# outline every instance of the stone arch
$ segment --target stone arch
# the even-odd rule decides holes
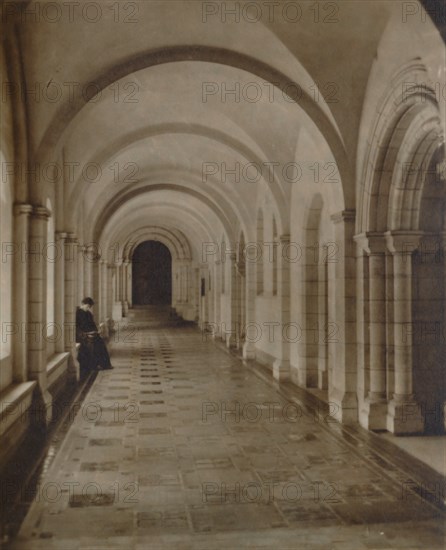
[[[96,242],[100,240],[105,225],[112,215],[124,204],[130,200],[139,196],[145,192],[164,190],[174,191],[180,193],[185,193],[197,199],[212,211],[217,217],[221,223],[227,235],[231,236],[233,233],[233,229],[231,221],[232,218],[230,209],[221,206],[202,193],[197,190],[189,189],[185,186],[174,184],[167,185],[163,184],[152,184],[154,185],[143,186],[137,189],[130,190],[126,193],[121,194],[113,200],[108,202],[99,214],[93,231],[93,240]]]
[[[173,259],[180,260],[191,260],[191,252],[190,245],[185,235],[178,230],[156,226],[141,227],[136,233],[133,233],[126,238],[123,250],[123,260],[130,261],[137,246],[143,242],[149,240],[157,240],[164,244],[169,250]]]
[[[221,131],[198,124],[175,123],[151,126],[121,137],[113,143],[108,145],[95,156],[90,158],[86,164],[93,164],[107,167],[117,153],[125,147],[132,146],[151,137],[179,134],[189,136],[200,136],[224,145],[247,160],[259,166],[268,159],[262,158],[243,142]],[[266,175],[262,175],[262,180],[271,192],[273,198],[275,210],[278,214],[279,229],[288,222],[283,217],[287,210],[279,179],[276,172],[272,171],[267,182]],[[223,193],[217,193],[213,191],[214,199],[221,203],[223,198],[236,214],[242,224],[248,213],[242,202],[232,201]],[[82,196],[82,182],[80,177],[70,188],[67,204],[75,206]],[[162,180],[166,178],[166,173],[161,173],[158,178]],[[153,182],[154,170],[150,169],[150,177]],[[184,174],[178,174],[177,179],[184,180]],[[248,231],[248,227],[244,227],[245,231]],[[208,177],[211,182],[212,177]]]
[[[436,233],[423,231],[422,204],[439,197],[429,182],[429,173],[433,172],[432,161],[443,152],[443,130],[434,88],[416,83],[425,80],[426,69],[418,58],[405,65],[395,76],[378,106],[378,115],[371,129],[369,145],[364,166],[364,185],[359,191],[358,223],[359,267],[358,276],[366,278],[360,293],[364,295],[364,307],[360,310],[363,317],[358,325],[358,333],[361,344],[359,355],[366,396],[361,407],[360,422],[367,427],[374,429],[388,429],[396,433],[411,433],[434,429],[428,411],[437,408],[437,425],[443,422],[441,410],[446,397],[444,374],[439,357],[444,356],[445,348],[443,341],[430,342],[428,346],[422,333],[428,322],[443,325],[445,317],[442,307],[437,305],[444,303],[444,286],[434,282],[444,278],[444,260],[428,263],[422,249],[426,246],[442,248],[442,223],[437,224]],[[401,421],[401,410],[409,402],[414,412],[410,422]],[[358,396],[361,401],[362,389],[358,389]],[[370,351],[370,356],[366,352],[366,345]],[[446,197],[443,191],[441,201]]]
[[[129,74],[160,64],[183,61],[204,61],[239,68],[257,76],[279,89],[293,102],[297,103],[316,125],[328,144],[334,156],[340,173],[343,186],[345,204],[352,206],[354,202],[354,191],[348,184],[351,180],[351,171],[344,145],[330,112],[313,99],[307,91],[303,90],[297,101],[290,90],[302,89],[299,85],[281,71],[262,61],[246,54],[216,47],[193,45],[169,46],[135,54],[131,59],[127,58],[122,62],[106,69],[93,82],[96,94]],[[68,127],[75,116],[87,102],[85,98],[81,97],[70,103],[62,106],[46,130],[35,155],[36,159],[46,159],[60,140],[64,127]],[[36,200],[40,192],[37,185],[33,190]]]
[[[438,105],[436,104],[435,91],[425,85],[415,85],[407,90],[407,82],[414,82],[426,80],[426,70],[420,60],[416,59],[406,65],[397,73],[383,96],[378,102],[379,108],[378,113],[370,129],[368,140],[368,147],[364,158],[363,171],[360,181],[364,182],[359,190],[358,199],[357,233],[387,230],[389,211],[389,197],[393,183],[394,190],[398,183],[400,177],[413,177],[413,169],[410,169],[410,164],[414,159],[415,150],[426,137],[426,132],[432,139],[436,134],[436,139],[441,141],[443,132],[440,122]],[[425,124],[429,125],[429,131],[425,130]]]

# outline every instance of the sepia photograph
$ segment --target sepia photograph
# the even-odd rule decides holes
[[[0,290],[0,550],[446,550],[446,1],[439,0],[0,0]]]

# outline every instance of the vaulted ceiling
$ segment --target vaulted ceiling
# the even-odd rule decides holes
[[[419,53],[419,42],[426,44],[426,57],[438,55],[439,34],[432,25],[423,27],[413,18],[402,24],[402,2],[362,0],[325,4],[317,14],[303,1],[300,21],[292,21],[293,13],[284,14],[281,4],[272,18],[263,13],[261,21],[251,22],[254,12],[242,12],[238,23],[229,14],[224,22],[221,3],[186,0],[152,0],[118,4],[110,0],[101,0],[99,20],[87,21],[96,17],[84,1],[53,23],[50,10],[36,22],[31,16],[23,17],[11,32],[14,38],[27,84],[40,86],[47,98],[27,103],[29,146],[32,158],[41,163],[62,162],[71,166],[62,183],[65,218],[57,220],[67,230],[77,230],[81,223],[85,226],[85,238],[100,240],[124,239],[145,225],[175,228],[186,234],[196,252],[203,240],[235,239],[240,229],[251,238],[259,195],[263,195],[277,215],[280,232],[288,232],[291,185],[280,168],[298,159],[299,148],[315,151],[315,158],[336,161],[343,185],[336,191],[341,206],[355,207],[355,175],[358,144],[365,99],[372,93],[368,87],[372,67],[379,60],[390,73],[403,48],[408,58]],[[250,162],[261,168],[261,178],[244,171]],[[43,9],[47,2],[29,2],[26,9]],[[438,60],[430,65],[437,71]],[[270,169],[274,162],[280,169]]]

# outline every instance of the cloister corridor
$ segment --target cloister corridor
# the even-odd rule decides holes
[[[0,547],[9,550],[182,550],[342,550],[439,550],[445,548],[446,466],[446,3],[434,0],[2,0],[0,12]]]
[[[339,549],[404,548],[443,549],[445,514],[441,511],[433,480],[421,490],[420,473],[409,459],[381,446],[363,430],[341,430],[325,410],[296,397],[289,388],[272,387],[268,377],[225,351],[206,335],[189,326],[160,326],[152,316],[151,323],[138,321],[132,329],[124,329],[111,348],[115,370],[100,372],[81,402],[77,402],[69,416],[72,421],[54,453],[47,455],[45,467],[30,493],[36,495],[12,549],[24,550],[45,549],[65,550],[109,548],[210,550],[222,548]]]

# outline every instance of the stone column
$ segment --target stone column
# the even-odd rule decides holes
[[[215,304],[213,294],[214,280],[212,279],[213,265],[209,266],[209,264],[205,264],[206,268],[205,270],[206,292],[206,305],[207,315],[206,319],[207,325],[207,330],[209,333],[212,329],[212,322],[214,318],[214,308]]]
[[[78,246],[78,242],[74,234],[67,234],[64,240],[64,323],[65,327],[64,334],[65,339],[64,346],[65,351],[71,352],[68,369],[70,378],[75,381],[79,380],[79,367],[74,360],[76,358],[75,323],[77,300],[77,282],[76,278],[77,274]]]
[[[14,207],[14,232],[13,236],[15,244],[18,246],[18,252],[14,255],[13,276],[13,283],[12,287],[13,293],[12,307],[13,319],[18,326],[18,334],[13,341],[13,354],[14,366],[13,373],[14,381],[18,383],[24,382],[28,380],[27,367],[28,363],[27,358],[27,339],[22,337],[24,330],[28,325],[28,283],[29,259],[25,249],[28,247],[29,223],[29,219],[32,211],[32,206],[28,204],[16,204]]]
[[[97,285],[96,283],[97,290],[97,294],[96,294],[99,305],[97,309],[97,322],[103,322],[104,318],[104,288],[103,279],[104,261],[101,256],[97,263]]]
[[[220,260],[215,260],[212,268],[214,274],[213,281],[212,296],[214,301],[213,314],[213,324],[212,337],[214,338],[220,335],[221,327],[221,317],[220,310],[221,312],[220,294],[221,282],[220,278],[221,262]]]
[[[47,227],[49,212],[44,206],[34,206],[30,220],[30,228],[29,249],[30,253],[29,270],[28,332],[27,336],[28,348],[28,371],[29,379],[38,381],[38,388],[33,409],[34,415],[33,420],[39,424],[48,425],[52,417],[52,397],[48,391],[46,366],[47,362],[46,351],[46,303],[46,263],[43,252],[45,248],[47,239]]]
[[[200,327],[202,331],[206,330],[208,319],[208,292],[207,277],[208,275],[207,264],[201,263],[198,272],[198,296],[200,307]],[[202,280],[204,280],[204,296],[202,296],[201,291]]]
[[[226,327],[225,341],[228,348],[236,347],[237,341],[237,275],[236,254],[232,252],[227,255],[227,259],[230,263],[229,297],[230,301],[230,327]]]
[[[90,268],[92,276],[92,294],[95,301],[100,303],[100,288],[101,284],[100,261],[100,256],[96,248],[93,253],[93,260]],[[99,314],[99,307],[98,309],[98,316]]]
[[[189,307],[191,316],[189,320],[191,320],[195,317],[194,308],[194,290],[193,277],[194,271],[192,263],[190,263],[189,266],[182,266],[180,271],[181,289],[181,301],[183,310]]]
[[[201,302],[200,293],[200,267],[193,267],[193,286],[194,306],[194,310],[195,320],[199,325],[200,319],[200,306]]]
[[[328,272],[327,268],[328,250],[325,244],[322,248],[322,256],[319,256],[318,275],[318,293],[319,297],[318,302],[318,356],[317,360],[318,364],[318,388],[324,390],[328,389],[328,340],[327,336],[328,330],[327,324],[328,320]]]
[[[113,312],[112,316],[114,321],[122,321],[122,262],[117,263],[119,264],[115,264],[115,290],[114,299]]]
[[[243,358],[249,360],[254,360],[256,356],[255,349],[255,341],[257,337],[257,328],[255,325],[255,311],[256,289],[256,256],[252,257],[247,256],[245,265],[246,273],[246,305],[245,303],[246,313],[245,341],[243,347]]]
[[[83,295],[91,297],[96,301],[97,297],[94,296],[93,287],[93,267],[96,260],[96,252],[92,245],[87,245],[82,248],[83,252],[83,276],[84,280],[83,289]]]
[[[246,324],[244,319],[246,310],[245,297],[243,288],[245,284],[246,270],[245,262],[239,260],[236,264],[235,300],[236,314],[236,344],[238,349],[243,348],[241,343]]]
[[[358,418],[361,425],[368,426],[368,414],[365,404],[369,389],[370,381],[369,330],[369,244],[365,232],[355,236],[357,255],[356,261],[357,265],[356,276],[356,293],[357,315],[357,384],[358,406]]]
[[[128,307],[131,308],[133,304],[132,301],[133,300],[132,295],[133,290],[132,267],[132,262],[130,261],[128,262],[127,271],[127,299]]]
[[[64,316],[65,304],[65,242],[67,237],[67,233],[61,232],[56,232],[55,238],[56,242],[55,274],[55,318],[56,332],[55,353],[61,353],[65,351],[65,320]]]
[[[335,321],[329,323],[330,331],[330,350],[334,355],[331,373],[332,379],[329,389],[329,400],[333,406],[333,416],[344,424],[356,423],[358,419],[357,390],[356,345],[356,263],[354,239],[355,215],[354,210],[346,210],[332,216],[331,218],[335,226],[335,254],[326,259],[331,263],[331,280],[329,286],[329,291],[334,292],[333,301],[330,310],[330,317]]]
[[[368,295],[364,297],[364,304],[367,308],[368,318],[369,363],[368,374],[367,394],[359,414],[360,423],[366,428],[374,430],[381,430],[386,429],[387,405],[386,390],[387,386],[386,369],[386,331],[387,327],[386,320],[386,255],[387,245],[385,236],[381,233],[371,232],[354,238],[368,255]]]
[[[275,337],[280,338],[280,356],[273,362],[273,375],[276,380],[285,380],[290,378],[290,343],[292,335],[288,336],[288,329],[290,321],[290,249],[289,251],[290,238],[289,234],[280,235],[280,243],[277,253],[279,255],[277,264],[278,274],[277,273],[278,285],[277,293],[279,308],[279,319],[280,325]]]
[[[129,307],[128,296],[128,280],[129,262],[125,260],[122,265],[122,295],[123,313],[123,317],[127,317]]]
[[[107,291],[106,314],[106,318],[108,326],[109,331],[113,330],[113,315],[114,295],[114,291],[113,278],[115,266],[112,264],[107,264]]]
[[[193,321],[196,319],[196,307],[199,307],[194,303],[195,293],[195,287],[193,274],[191,260],[186,258],[187,259],[177,259],[175,263],[176,269],[176,273],[178,277],[176,284],[176,300],[173,304],[177,314],[186,320]]]
[[[183,303],[187,301],[187,290],[188,286],[187,275],[186,271],[185,266],[181,264],[179,267],[179,303]]]
[[[181,315],[181,259],[172,259],[172,306],[175,310],[176,314]]]
[[[389,408],[387,416],[387,429],[396,434],[421,433],[425,427],[420,405],[416,401],[413,392],[413,361],[412,322],[412,255],[419,245],[421,236],[420,232],[408,232],[387,232],[386,236],[388,247],[393,256],[394,278],[394,370],[394,392],[393,397],[389,404]]]
[[[85,247],[79,243],[78,245],[77,274],[77,303],[80,303],[83,298],[87,296],[85,293],[84,280],[84,274],[85,252]]]

